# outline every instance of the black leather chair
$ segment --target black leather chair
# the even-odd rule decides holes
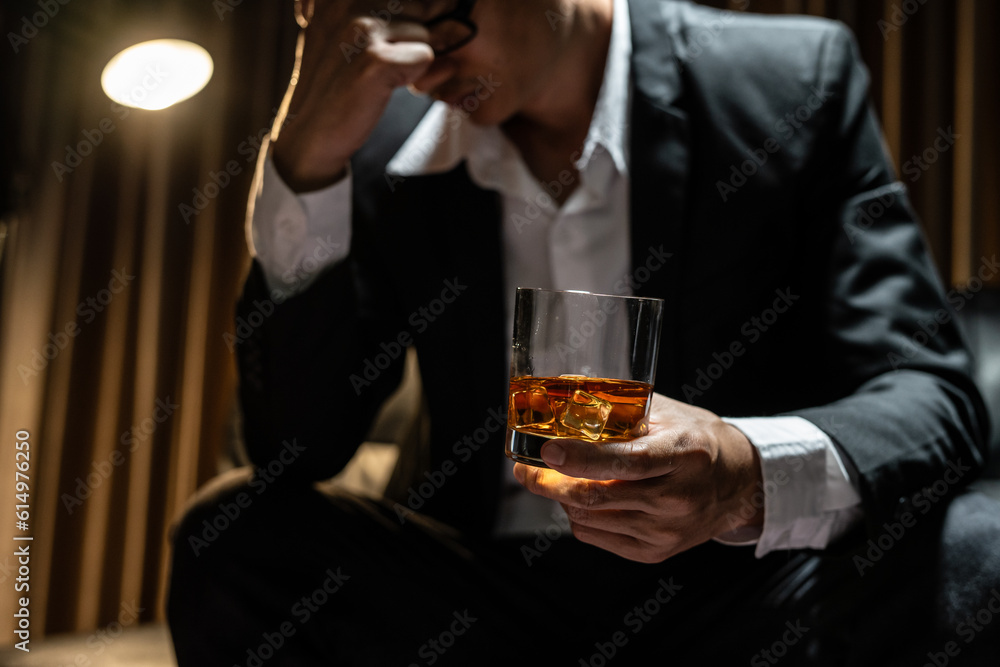
[[[988,469],[978,486],[1000,499],[1000,290],[990,290],[985,289],[966,300],[958,315],[975,357],[977,379],[990,413],[992,422],[991,443],[991,461]]]

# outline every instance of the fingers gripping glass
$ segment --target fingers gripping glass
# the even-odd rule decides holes
[[[469,18],[476,0],[460,0],[455,9],[436,16],[423,24],[431,34],[430,44],[436,57],[442,56],[455,51],[469,43],[477,34],[479,27]]]

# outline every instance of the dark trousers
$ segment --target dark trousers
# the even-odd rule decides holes
[[[194,503],[175,532],[168,615],[179,664],[252,667],[334,665],[590,665],[878,665],[1000,665],[1000,503],[972,491],[940,503],[911,526],[889,526],[875,541],[865,537],[836,552],[779,552],[755,560],[752,548],[708,543],[656,565],[636,564],[568,537],[551,539],[543,533],[524,539],[472,544],[446,527],[416,514],[401,520],[388,504],[311,489],[288,490],[249,484],[246,474],[232,474],[211,484]]]

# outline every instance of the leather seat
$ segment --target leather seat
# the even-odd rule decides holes
[[[996,489],[994,495],[1000,496],[1000,290],[985,289],[967,299],[958,314],[959,320],[967,336],[975,358],[976,378],[988,407],[992,424],[990,443],[991,459],[985,478],[996,481],[989,485]]]

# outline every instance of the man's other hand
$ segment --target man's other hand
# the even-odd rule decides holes
[[[576,538],[632,560],[650,563],[659,562],[706,541],[742,527],[763,525],[763,507],[747,520],[740,503],[760,490],[761,468],[756,449],[740,431],[711,412],[654,393],[648,435],[627,442],[597,443],[574,440],[551,440],[541,448],[542,457],[551,469],[515,464],[515,477],[532,493],[559,501],[568,514]]]
[[[288,119],[273,144],[272,156],[279,173],[292,190],[300,192],[317,189],[336,182],[344,175],[349,159],[368,139],[397,87],[409,85],[425,74],[435,59],[428,32],[418,21],[422,18],[402,12],[383,19],[375,12],[380,6],[373,0],[312,0],[295,4],[297,19],[304,27],[298,44],[297,63],[285,98],[290,97]],[[441,76],[449,75],[442,67]]]

